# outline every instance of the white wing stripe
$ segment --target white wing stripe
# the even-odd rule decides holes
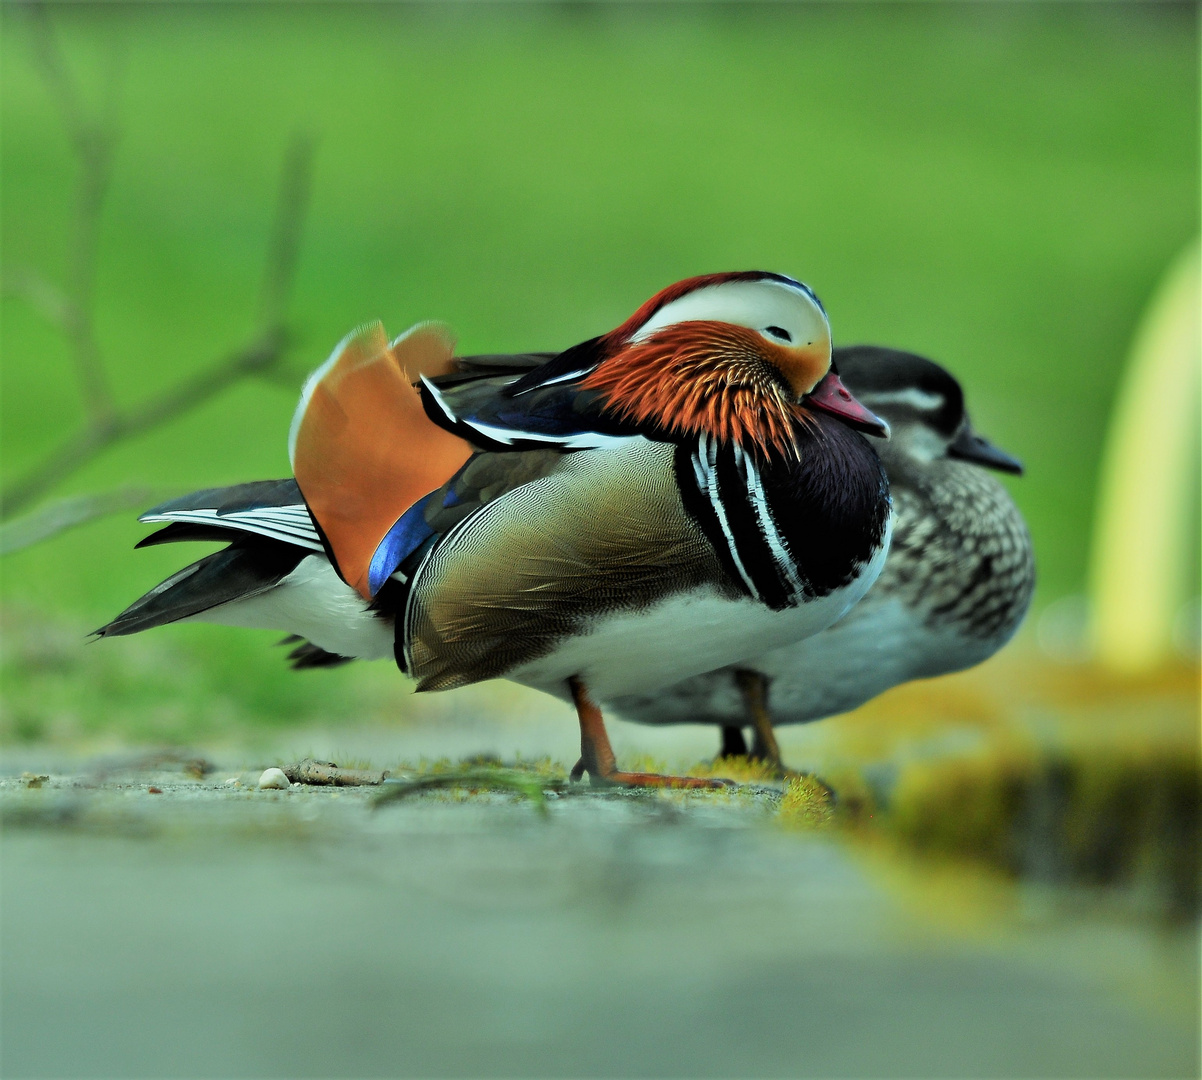
[[[616,436],[593,432],[580,432],[565,436],[528,432],[515,428],[501,427],[457,416],[436,386],[423,376],[422,381],[441,411],[452,421],[465,425],[491,441],[510,447],[517,442],[528,442],[541,443],[573,450],[612,448],[624,445],[631,439],[639,436]]]
[[[590,366],[544,380],[521,391],[514,395],[516,397],[549,386],[573,380],[589,374],[597,365]]]
[[[307,509],[303,505],[298,507],[264,508],[221,514],[214,508],[170,511],[158,514],[143,515],[139,520],[146,523],[163,522],[177,522],[207,524],[263,536],[319,552],[324,551]]]
[[[420,378],[423,385],[428,390],[434,401],[446,417],[453,422],[457,422],[458,418],[436,386],[424,374]]]
[[[251,523],[265,522],[298,527],[303,531],[315,532],[311,520],[306,512],[303,518],[291,515],[280,515],[270,512],[256,511],[240,511],[219,515],[220,519]]]
[[[504,428],[479,422],[460,419],[460,421],[491,440],[507,445],[512,445],[516,442],[529,442],[542,443],[574,450],[612,448],[624,445],[632,439],[642,437],[625,435],[618,436],[592,432],[580,432],[565,436],[526,432],[518,429]]]
[[[512,446],[517,442],[527,442],[540,443],[572,450],[615,448],[626,444],[629,440],[640,436],[617,436],[585,431],[565,436],[528,432],[515,428],[501,427],[462,417],[455,413],[436,386],[423,376],[422,381],[443,414],[453,422],[465,425],[491,441],[507,446]]]

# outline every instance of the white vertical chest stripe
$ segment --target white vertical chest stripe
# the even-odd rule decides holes
[[[805,590],[796,572],[795,563],[785,540],[779,532],[765,494],[758,468],[753,458],[736,444],[734,448],[735,460],[749,493],[761,534],[768,546],[778,570],[790,586],[791,598],[794,602],[801,601]]]
[[[700,436],[694,460],[701,490],[707,494],[721,529],[733,562],[749,592],[757,601],[763,599],[741,559],[729,522],[719,485],[717,473],[718,445],[703,432]]]

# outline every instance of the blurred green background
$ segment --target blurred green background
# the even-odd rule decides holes
[[[314,186],[291,307],[290,381],[246,381],[185,418],[117,447],[53,493],[92,492],[134,482],[174,491],[287,474],[286,431],[300,380],[353,325],[380,316],[392,333],[429,317],[451,323],[465,352],[560,348],[615,326],[652,292],[683,276],[723,269],[772,268],[812,283],[828,306],[837,343],[880,342],[932,355],[962,378],[977,427],[1028,464],[1028,476],[1010,485],[1033,530],[1041,575],[1039,605],[1083,590],[1099,453],[1118,377],[1136,323],[1163,270],[1199,229],[1198,13],[1192,4],[946,4],[918,5],[56,6],[50,19],[90,109],[98,109],[116,64],[120,137],[99,236],[95,313],[98,339],[120,403],[129,406],[242,344],[251,333],[283,152],[298,130],[316,139]],[[145,531],[128,513],[80,528],[0,562],[5,618],[3,735],[43,739],[109,731],[165,739],[403,707],[407,689],[387,666],[295,677],[260,633],[189,626],[84,648],[80,637],[202,549],[130,550]],[[0,146],[3,264],[65,278],[77,163],[36,61],[27,12],[0,7]],[[3,299],[0,451],[5,480],[20,476],[82,422],[81,400],[63,335],[19,298]]]

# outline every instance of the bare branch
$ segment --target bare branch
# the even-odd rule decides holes
[[[56,500],[21,518],[0,524],[0,555],[7,555],[50,538],[62,532],[116,512],[148,505],[156,496],[147,488],[126,488],[106,493],[76,496]]]
[[[295,394],[312,373],[312,365],[293,365],[281,363],[263,370],[259,374],[260,379],[264,382],[283,389]]]
[[[78,315],[76,305],[59,287],[35,270],[23,268],[5,271],[0,280],[0,293],[20,297],[66,334],[71,334]]]
[[[0,501],[0,512],[6,518],[33,502],[44,492],[78,470],[116,442],[141,434],[199,406],[245,376],[258,374],[274,365],[283,354],[285,342],[283,333],[278,331],[260,341],[253,343],[201,372],[186,379],[133,411],[113,416],[106,424],[89,426],[71,438],[25,476],[5,490]]]
[[[73,357],[87,415],[93,424],[101,425],[115,413],[114,401],[95,338],[92,315],[97,243],[101,215],[110,180],[112,152],[117,138],[114,122],[119,65],[113,64],[108,91],[108,122],[94,121],[87,116],[77,87],[66,66],[45,6],[40,0],[30,6],[36,51],[47,87],[54,96],[78,159],[80,169],[73,237],[70,249],[68,295],[73,303],[73,316],[64,326],[73,349]]]
[[[285,153],[281,175],[276,211],[260,295],[260,327],[265,333],[280,325],[285,315],[294,280],[299,250],[301,227],[306,215],[310,192],[314,146],[310,136],[298,133],[293,138]]]
[[[281,770],[290,782],[296,784],[340,786],[380,785],[390,774],[386,771],[377,771],[340,768],[335,763],[306,758],[293,764],[285,766]]]
[[[88,144],[93,136],[92,128],[86,119],[77,87],[65,65],[55,37],[44,0],[34,0],[27,6],[33,30],[35,50],[48,88],[54,97],[78,156],[85,157],[90,153]]]
[[[32,269],[7,274],[2,283],[4,290],[23,297],[61,328],[71,342],[88,418],[84,427],[0,494],[0,519],[16,514],[118,441],[136,436],[196,408],[244,377],[271,375],[283,357],[288,337],[283,324],[295,274],[301,231],[309,197],[313,144],[308,136],[295,136],[285,154],[275,215],[262,283],[259,329],[250,343],[131,410],[117,410],[95,340],[92,315],[95,259],[100,216],[111,173],[111,159],[116,140],[117,81],[120,64],[114,61],[104,120],[93,122],[85,115],[77,87],[65,64],[43,1],[36,0],[31,6],[35,43],[46,83],[54,96],[80,162],[80,173],[70,286],[63,291]]]

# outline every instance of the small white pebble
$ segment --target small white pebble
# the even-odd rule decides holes
[[[291,786],[289,780],[282,770],[278,768],[269,768],[263,772],[259,779],[257,787],[261,789],[286,789]]]
[[[232,777],[224,781],[225,786],[241,786],[241,782],[239,778],[235,777]]]

